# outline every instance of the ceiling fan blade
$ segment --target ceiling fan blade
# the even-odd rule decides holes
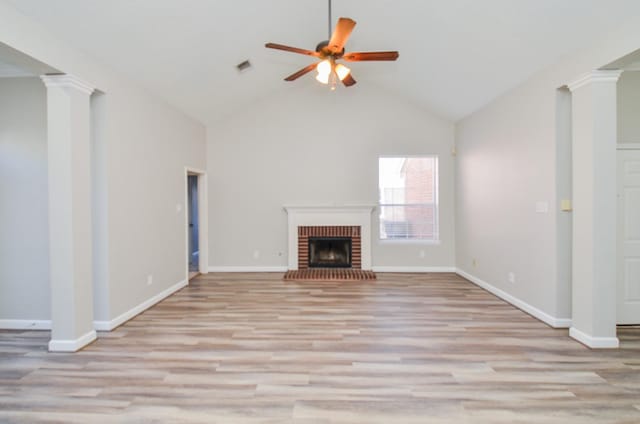
[[[314,63],[305,67],[285,78],[285,81],[293,81],[306,74],[312,71],[317,67],[318,63]]]
[[[347,61],[394,61],[398,59],[399,55],[398,51],[382,51],[380,52],[355,52],[345,53],[342,58]]]
[[[333,53],[340,53],[342,52],[347,41],[357,22],[349,18],[340,17],[327,47]]]
[[[352,86],[352,85],[356,84],[357,81],[355,80],[351,74],[350,72],[342,81],[345,86],[348,87]]]
[[[319,57],[319,53],[314,51],[283,45],[274,43],[267,43],[266,42],[265,47],[275,49],[291,52],[301,54],[317,57]]]

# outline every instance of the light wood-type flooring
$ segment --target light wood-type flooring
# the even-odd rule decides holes
[[[209,274],[195,278],[190,285],[112,332],[100,334],[97,341],[76,354],[47,353],[48,331],[0,331],[0,422],[129,423],[288,423],[311,424],[346,423],[640,423],[640,328],[620,328],[621,349],[593,351],[569,338],[566,330],[549,327],[454,274],[378,274],[378,281],[334,282],[282,282],[282,274]]]

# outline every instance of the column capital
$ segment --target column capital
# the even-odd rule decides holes
[[[575,80],[567,85],[570,91],[574,91],[586,85],[593,83],[615,83],[620,77],[622,70],[594,70],[579,77]]]
[[[67,74],[60,74],[56,75],[42,75],[41,78],[43,82],[48,89],[56,87],[63,88],[72,88],[82,92],[90,96],[95,89],[95,87],[75,76]]]

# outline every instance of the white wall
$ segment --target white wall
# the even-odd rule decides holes
[[[101,111],[92,117],[93,124],[99,123],[99,134],[93,133],[94,142],[93,151],[103,155],[98,170],[100,182],[92,187],[102,190],[98,197],[106,204],[100,230],[97,235],[102,254],[93,260],[103,262],[97,264],[98,279],[108,286],[93,291],[101,294],[102,298],[96,300],[96,320],[109,321],[185,279],[186,269],[184,203],[185,190],[184,167],[205,168],[206,139],[204,126],[111,71],[82,52],[71,49],[35,22],[23,16],[5,2],[0,1],[0,41],[63,72],[75,75],[98,88],[104,97],[97,101]],[[147,285],[147,275],[153,275],[153,284]],[[177,212],[178,204],[183,210]]]
[[[283,204],[317,205],[322,204],[377,203],[378,177],[378,156],[383,155],[413,155],[438,154],[440,159],[440,228],[442,243],[438,245],[402,244],[383,244],[378,241],[377,214],[372,214],[374,227],[372,257],[374,267],[452,267],[454,262],[453,207],[453,124],[373,86],[341,88],[332,93],[309,77],[309,81],[301,80],[293,84],[284,83],[279,93],[254,104],[224,122],[208,127],[209,216],[210,242],[209,265],[214,266],[262,267],[287,265],[287,218]],[[426,257],[419,257],[422,249]]]
[[[624,71],[618,81],[617,90],[618,120],[618,143],[640,143],[640,71]]]
[[[108,90],[107,94],[108,144],[107,149],[109,277],[111,295],[110,316],[114,317],[146,299],[186,278],[185,187],[185,166],[205,169],[206,154],[205,131],[204,127],[151,98],[132,91]],[[153,285],[147,286],[147,278],[150,274],[153,278]]]
[[[46,113],[46,90],[39,78],[0,78],[0,320],[50,320],[50,312],[48,246]]]
[[[566,187],[558,186],[557,169],[562,169],[562,164],[557,164],[556,135],[563,132],[557,130],[557,117],[567,113],[557,114],[557,89],[576,79],[580,75],[600,67],[637,49],[640,43],[640,19],[634,18],[601,42],[535,75],[531,79],[500,97],[490,104],[458,123],[456,141],[458,152],[456,181],[456,262],[460,269],[541,311],[551,317],[566,318],[570,310],[570,290],[560,278],[567,273],[559,272],[558,258],[567,257],[558,250],[558,240],[563,232],[559,227],[565,220],[557,214],[559,207],[557,198]],[[540,201],[549,202],[549,213],[536,213],[536,204]],[[516,274],[516,283],[507,282],[509,271]]]

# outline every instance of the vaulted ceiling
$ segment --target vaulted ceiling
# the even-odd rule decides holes
[[[0,78],[25,77],[33,77],[49,73],[57,73],[59,71],[20,52],[0,42]]]
[[[295,85],[317,85],[317,90],[326,90],[310,74],[293,83],[283,82],[284,77],[309,63],[312,58],[263,48],[266,42],[276,42],[313,50],[318,42],[327,39],[327,0],[54,0],[7,0],[20,11],[38,21],[71,46],[82,50],[104,64],[131,78],[204,123],[210,123],[248,104],[281,91],[296,89]],[[333,0],[333,22],[342,15],[357,20],[357,25],[347,45],[347,51],[400,50],[400,60],[389,63],[355,63],[351,67],[359,84],[347,90],[375,90],[379,88],[405,96],[411,101],[449,119],[459,120],[546,66],[606,35],[631,15],[640,13],[639,0]],[[238,73],[235,65],[247,59],[254,65],[249,71]]]

